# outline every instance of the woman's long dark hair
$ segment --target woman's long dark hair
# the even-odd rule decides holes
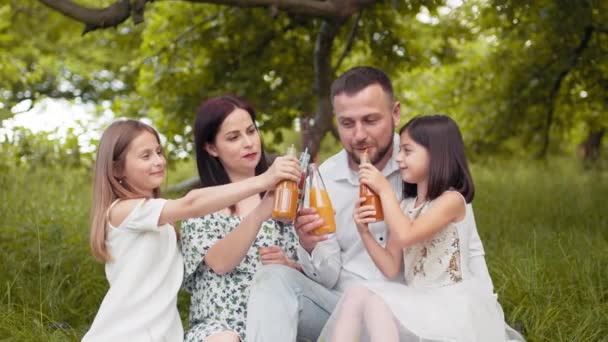
[[[427,196],[429,200],[433,200],[449,189],[453,189],[461,193],[469,204],[473,199],[475,191],[473,181],[468,167],[462,135],[455,121],[446,115],[427,115],[413,118],[400,129],[400,135],[405,132],[418,144],[426,148],[430,158],[428,188]],[[404,197],[415,197],[417,193],[417,185],[404,182]]]
[[[256,115],[254,110],[245,100],[233,95],[224,95],[211,98],[202,103],[197,110],[194,126],[194,135],[197,167],[202,187],[207,187],[227,184],[231,182],[226,171],[218,158],[210,155],[205,148],[206,143],[214,144],[216,139],[217,134],[222,124],[228,115],[238,108],[247,111],[255,125],[255,119]],[[255,175],[263,174],[268,168],[268,165],[262,143],[260,160],[255,169]],[[234,205],[229,207],[232,213],[236,210]]]

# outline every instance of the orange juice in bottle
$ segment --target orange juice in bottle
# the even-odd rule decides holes
[[[322,218],[323,222],[322,226],[312,231],[313,234],[318,235],[322,235],[334,233],[336,231],[336,227],[334,211],[329,196],[322,179],[315,164],[309,164],[308,175],[309,206],[316,209],[318,215]]]
[[[365,200],[362,204],[362,206],[367,205],[375,206],[374,207],[376,213],[374,217],[377,221],[383,221],[384,218],[382,206],[379,196],[375,193],[365,184],[360,184],[360,191],[359,198],[365,198]],[[368,154],[366,149],[361,156],[360,163],[368,163],[370,162]]]
[[[287,222],[293,222],[296,216],[298,200],[298,185],[296,182],[288,180],[283,180],[277,186],[275,192],[274,205],[272,214],[272,218],[278,221]],[[294,156],[296,155],[295,148],[292,144],[288,149],[286,154]]]

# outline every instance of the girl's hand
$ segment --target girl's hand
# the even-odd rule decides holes
[[[286,256],[282,248],[278,246],[272,246],[268,247],[259,247],[258,250],[260,257],[261,262],[263,265],[274,264],[281,264],[298,269],[300,269],[298,264]]]
[[[359,198],[356,203],[354,212],[353,217],[358,230],[360,234],[368,233],[369,231],[368,224],[371,223],[376,222],[375,214],[376,214],[374,206],[368,205],[363,207],[362,204],[365,200],[365,198]]]
[[[366,185],[374,192],[379,195],[383,192],[388,191],[392,191],[391,185],[381,172],[375,167],[369,163],[364,163],[359,166],[359,179],[360,183]]]
[[[288,156],[283,156],[277,157],[265,173],[261,175],[264,181],[265,189],[274,189],[279,182],[283,180],[291,180],[297,183],[299,182],[301,173],[298,160],[296,157],[287,155]]]

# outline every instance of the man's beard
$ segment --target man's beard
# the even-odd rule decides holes
[[[390,149],[393,143],[392,139],[391,139],[388,144],[381,149],[379,149],[377,153],[373,156],[370,158],[370,162],[373,166],[374,165],[384,158],[386,156]],[[362,162],[361,161],[358,155],[351,151],[352,152],[348,152],[348,153],[351,158],[356,164],[360,164]]]

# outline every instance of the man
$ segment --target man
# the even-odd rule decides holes
[[[266,266],[259,270],[252,286],[248,307],[247,331],[248,341],[295,341],[297,336],[302,339],[315,341],[344,290],[354,283],[365,280],[404,281],[401,275],[394,280],[386,279],[376,267],[361,241],[353,219],[354,206],[359,194],[358,167],[362,152],[367,149],[371,163],[382,172],[392,185],[398,196],[402,196],[402,180],[395,159],[399,146],[399,137],[393,132],[400,120],[400,104],[395,98],[390,80],[384,72],[371,67],[354,67],[343,74],[332,83],[331,94],[340,140],[344,149],[323,163],[319,169],[331,199],[336,215],[336,233],[330,236],[317,236],[310,233],[323,222],[312,208],[300,210],[295,225],[300,241],[298,256],[305,275],[291,268],[275,265]],[[488,286],[492,287],[485,261],[483,248],[476,229],[470,241],[470,266],[473,273],[487,279]],[[370,230],[381,245],[386,245],[388,227],[382,222],[370,224]]]

